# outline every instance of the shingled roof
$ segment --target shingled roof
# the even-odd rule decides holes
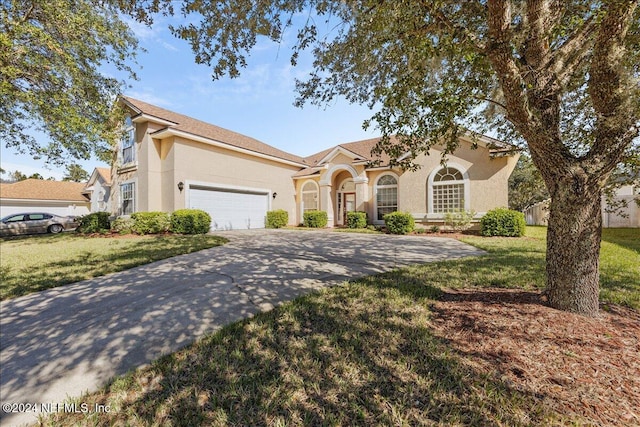
[[[7,199],[53,200],[60,200],[76,202],[88,202],[87,198],[82,193],[86,183],[82,183],[63,181],[56,181],[33,179],[27,179],[13,183],[4,183],[0,184],[0,198]]]
[[[340,147],[350,152],[359,157],[356,161],[380,161],[380,165],[388,165],[390,160],[389,154],[383,153],[379,156],[372,156],[371,151],[380,139],[380,138],[370,139],[340,144],[305,158],[306,163],[313,166],[319,163],[325,156],[338,147]]]
[[[109,168],[99,167],[97,168],[96,169],[97,173],[101,176],[106,185],[110,185],[111,183],[111,171]]]
[[[385,166],[389,165],[391,159],[389,155],[384,152],[379,155],[372,155],[371,151],[381,139],[380,137],[370,139],[340,144],[312,155],[305,158],[306,163],[312,167],[317,165],[330,153],[338,147],[350,152],[358,157],[354,159],[354,163],[365,161],[366,162],[374,162],[380,166]],[[511,154],[519,149],[512,145],[487,136],[481,136],[480,141],[487,145],[491,156],[498,156],[506,154]],[[391,136],[389,141],[393,144],[397,137]],[[309,175],[302,171],[297,176]]]
[[[300,164],[301,167],[305,165],[303,158],[278,149],[258,140],[193,118],[188,116],[170,111],[127,96],[120,97],[131,107],[140,114],[149,116],[160,119],[167,122],[173,123],[166,128],[154,133],[159,133],[166,129],[170,129],[187,133],[196,136],[202,137],[250,151]]]

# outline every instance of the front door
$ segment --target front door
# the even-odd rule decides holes
[[[346,225],[347,223],[347,212],[352,212],[356,210],[356,198],[355,193],[345,193],[343,194],[344,200],[344,204],[342,216],[343,220],[343,224]]]

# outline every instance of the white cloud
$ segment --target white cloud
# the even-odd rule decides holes
[[[124,21],[129,27],[137,38],[142,41],[154,40],[159,37],[162,30],[162,26],[160,25],[148,26],[142,23],[138,22],[133,19],[129,18],[125,18]]]
[[[180,50],[179,49],[171,44],[165,41],[162,41],[161,44],[165,49],[176,52]]]

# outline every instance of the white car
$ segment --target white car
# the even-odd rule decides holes
[[[0,220],[0,236],[8,236],[24,234],[49,233],[58,233],[68,230],[74,230],[79,225],[75,217],[65,217],[47,213],[21,213],[19,214],[13,214],[5,217]]]

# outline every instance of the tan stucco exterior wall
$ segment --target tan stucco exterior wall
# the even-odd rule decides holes
[[[454,154],[448,156],[447,165],[456,167],[467,173],[469,181],[469,209],[474,211],[478,214],[485,214],[488,210],[498,207],[508,207],[508,179],[516,164],[518,156],[508,156],[491,158],[487,148],[481,147],[473,150],[469,144],[462,144]],[[432,211],[427,197],[428,189],[428,180],[431,173],[441,168],[441,151],[434,147],[428,156],[423,154],[416,159],[416,163],[423,165],[418,171],[402,173],[399,180],[399,209],[413,213],[417,220],[433,219]]]
[[[284,209],[289,213],[290,221],[293,225],[295,218],[295,187],[291,176],[301,168],[266,159],[263,159],[179,137],[171,137],[161,141],[155,140],[150,144],[142,144],[148,148],[143,151],[148,167],[138,169],[140,196],[140,210],[160,210],[169,212],[186,207],[189,185],[201,185],[215,187],[230,187],[266,190],[272,194],[277,193],[276,197],[271,199],[271,209]],[[178,187],[178,182],[183,182],[186,186],[181,193]]]
[[[237,187],[268,190],[270,194],[277,193],[276,198],[270,197],[271,209],[284,209],[289,213],[290,223],[294,224],[296,220],[295,184],[290,177],[301,168],[268,159],[264,159],[180,137],[169,137],[162,140],[151,138],[150,134],[166,126],[145,121],[136,125],[136,163],[126,168],[117,163],[113,169],[114,182],[112,190],[112,212],[118,215],[120,183],[134,181],[136,186],[136,211],[162,211],[169,212],[186,207],[189,184],[195,184],[224,187]],[[178,187],[178,182],[183,182],[186,186],[181,193]]]
[[[366,178],[366,191],[358,193],[357,209],[367,212],[370,221],[376,222],[376,194],[375,187],[378,180],[382,175],[391,174],[398,178],[398,210],[412,213],[418,222],[438,222],[442,214],[433,214],[428,201],[428,181],[430,174],[441,169],[441,150],[434,146],[429,155],[421,155],[416,158],[415,162],[423,166],[416,171],[403,171],[397,168],[386,168],[365,170],[363,165],[352,166],[353,159],[341,153],[337,154],[319,175],[312,179],[317,182],[330,182],[333,214],[337,216],[336,193],[341,183],[348,178],[352,178],[352,174],[346,170],[340,170],[341,165],[351,165],[355,170],[357,179]],[[516,164],[518,156],[490,157],[488,148],[481,146],[472,150],[471,144],[463,141],[455,154],[448,156],[448,165],[457,167],[468,176],[468,183],[470,200],[468,201],[469,209],[480,215],[494,208],[508,205],[508,179]],[[298,179],[295,192],[301,199],[301,188],[308,179]],[[327,207],[321,203],[319,208],[324,211]],[[361,193],[367,194],[363,201],[360,196]],[[298,222],[302,221],[301,215],[298,211]],[[331,178],[326,175],[333,171]]]
[[[159,154],[154,143],[149,134],[162,128],[164,126],[149,122],[136,125],[137,140],[143,141],[139,146],[137,154],[138,164],[137,176],[138,175],[136,194],[137,205],[136,211],[158,211],[162,210],[162,204],[163,194],[162,187],[156,184],[160,181],[162,165]]]

